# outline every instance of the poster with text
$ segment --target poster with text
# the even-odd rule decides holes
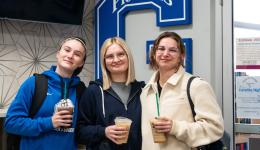
[[[235,50],[236,48],[236,69],[260,69],[260,37],[256,38],[237,38],[236,41]]]
[[[241,77],[236,77],[236,94],[235,98],[236,106],[236,110],[237,118],[260,118],[260,76],[239,76]]]

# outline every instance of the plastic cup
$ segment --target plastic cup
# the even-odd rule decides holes
[[[116,117],[114,121],[115,121],[115,125],[118,127],[122,127],[127,129],[127,132],[125,138],[119,139],[117,140],[120,144],[125,143],[127,143],[128,139],[129,132],[132,121],[129,119],[125,117]]]
[[[153,119],[149,121],[151,122],[150,123],[153,137],[154,143],[165,143],[166,142],[166,138],[165,133],[157,132],[155,128],[154,127],[154,123],[158,122],[159,121],[161,120],[157,119]]]
[[[57,110],[57,111],[68,110],[69,112],[69,113],[65,115],[73,115],[74,109],[74,107],[73,106],[65,107],[59,107],[58,105]],[[70,126],[66,127],[61,127],[64,128],[68,128],[72,127],[72,123]]]

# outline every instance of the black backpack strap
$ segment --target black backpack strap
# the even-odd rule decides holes
[[[7,140],[6,144],[7,142],[7,150],[19,150],[20,146],[20,144],[21,136],[15,134],[7,133],[6,136]]]
[[[83,83],[85,82],[80,81],[78,85],[76,87],[76,96],[78,103],[78,113],[79,113],[83,114],[79,108],[80,102],[81,97],[83,93],[86,88],[85,84]],[[78,118],[77,121],[75,132],[76,133],[75,136],[76,141],[78,142],[78,135],[76,134],[80,131],[77,130],[79,129],[78,125],[79,127],[78,122]],[[80,144],[82,144],[81,142]]]
[[[78,102],[80,100],[81,96],[83,93],[86,87],[84,83],[85,82],[80,81],[76,88],[76,95]]]
[[[47,94],[48,84],[48,79],[45,75],[41,74],[34,74],[35,78],[35,87],[34,94],[32,98],[32,103],[30,109],[29,117],[33,118],[32,117],[37,113],[43,102]]]
[[[218,140],[212,143],[200,146],[197,147],[197,150],[222,150],[224,145],[222,141],[220,140]],[[195,76],[193,76],[189,78],[187,85],[187,95],[189,102],[192,112],[194,121],[195,121],[195,117],[196,113],[194,109],[194,103],[192,101],[190,93],[190,89],[191,83],[193,80],[194,79],[198,77]]]
[[[194,105],[191,98],[190,91],[191,81],[192,83],[193,79],[198,78],[195,76],[193,76],[189,78],[187,85],[187,95],[191,109],[193,116],[194,120],[196,119],[194,118],[196,114],[195,110],[194,109]]]
[[[48,83],[48,78],[45,76],[41,74],[34,74],[35,78],[35,87],[34,94],[32,98],[32,103],[30,107],[29,117],[32,118],[37,113],[43,102],[45,98],[47,93]],[[20,142],[21,136],[14,134],[7,133],[7,150],[19,150],[20,146]]]

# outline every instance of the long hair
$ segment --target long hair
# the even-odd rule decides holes
[[[109,39],[105,40],[101,48],[100,58],[100,62],[102,71],[103,85],[103,89],[105,90],[110,88],[111,84],[111,76],[109,71],[107,70],[105,62],[105,55],[107,51],[107,50],[112,44],[116,44],[120,46],[125,52],[127,56],[129,62],[128,65],[127,79],[125,85],[128,85],[135,80],[135,72],[133,58],[130,50],[125,41],[119,37],[114,37],[110,38],[107,38]]]

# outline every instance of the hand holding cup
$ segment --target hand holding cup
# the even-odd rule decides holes
[[[55,112],[52,118],[53,126],[56,128],[70,128],[72,125],[73,114],[74,110],[74,106],[71,100],[69,99],[62,99],[56,104],[55,105],[54,112]]]
[[[172,127],[172,120],[169,119],[165,117],[157,117],[155,118],[150,120],[150,123],[153,136],[154,142],[155,143],[165,143],[167,139],[166,140],[166,136],[165,134],[170,132]]]
[[[124,117],[116,117],[114,121],[115,121],[115,124],[117,128],[120,128],[124,130],[126,132],[122,134],[124,134],[124,137],[120,138],[117,139],[117,142],[121,143],[119,144],[126,143],[127,143],[128,139],[129,132],[132,121],[128,118]]]
[[[169,119],[165,117],[157,117],[156,120],[158,120],[154,122],[153,125],[157,132],[164,133],[168,133],[170,132],[172,128],[172,124],[173,124],[171,119]]]
[[[70,127],[72,122],[73,115],[71,114],[70,113],[68,110],[61,110],[63,111],[59,111],[55,112],[53,116],[52,117],[52,121],[54,128],[66,127]]]
[[[128,129],[124,127],[119,127],[115,125],[111,125],[111,126],[106,127],[105,132],[106,137],[112,141],[117,144],[122,144],[122,140],[126,139],[128,135]]]

